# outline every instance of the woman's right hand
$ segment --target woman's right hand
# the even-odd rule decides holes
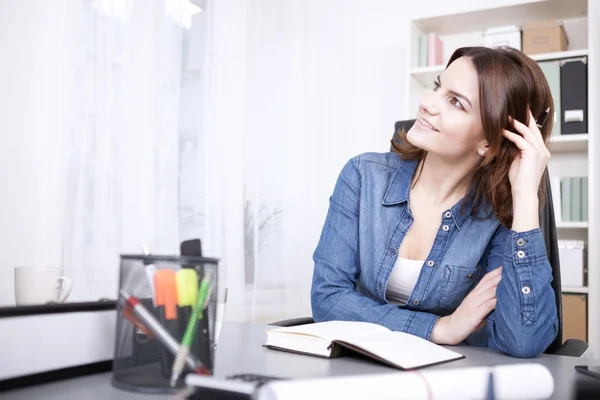
[[[439,318],[434,327],[430,339],[434,343],[446,345],[455,345],[462,342],[473,332],[484,326],[486,317],[495,309],[496,303],[496,289],[502,277],[502,267],[499,267],[485,275],[478,284],[465,298],[457,309],[450,315]]]

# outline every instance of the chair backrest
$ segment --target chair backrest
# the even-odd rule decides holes
[[[562,294],[560,270],[558,247],[555,217],[549,176],[547,168],[543,178],[545,180],[547,189],[545,204],[540,208],[540,225],[544,238],[546,246],[548,259],[552,269],[553,278],[552,285],[554,291],[559,323],[557,336],[550,346],[546,349],[545,353],[554,353],[562,344]],[[397,143],[401,142],[399,134],[402,129],[408,131],[416,120],[411,120],[396,121],[392,142]]]

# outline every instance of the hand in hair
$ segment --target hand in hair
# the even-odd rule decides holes
[[[537,195],[537,192],[541,178],[550,158],[550,152],[547,148],[544,142],[540,131],[530,110],[529,113],[529,124],[527,125],[511,118],[511,122],[519,134],[504,129],[503,135],[520,149],[520,157],[516,157],[510,168],[509,175],[509,179],[512,186],[513,195]]]

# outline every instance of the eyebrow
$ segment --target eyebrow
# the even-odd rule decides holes
[[[457,92],[452,90],[448,90],[448,94],[449,93],[458,98],[460,98],[464,100],[468,103],[470,108],[472,108],[472,105],[470,101],[466,96],[461,94]],[[438,82],[440,85],[441,87],[441,75],[438,75],[437,78]]]

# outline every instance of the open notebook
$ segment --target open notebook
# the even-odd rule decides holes
[[[400,369],[412,369],[464,358],[464,356],[458,353],[411,334],[392,331],[382,326],[373,323],[344,321],[329,321],[306,325],[278,328],[267,330],[267,340],[264,347],[274,349],[328,358],[336,357],[343,354],[342,350],[347,349]]]

